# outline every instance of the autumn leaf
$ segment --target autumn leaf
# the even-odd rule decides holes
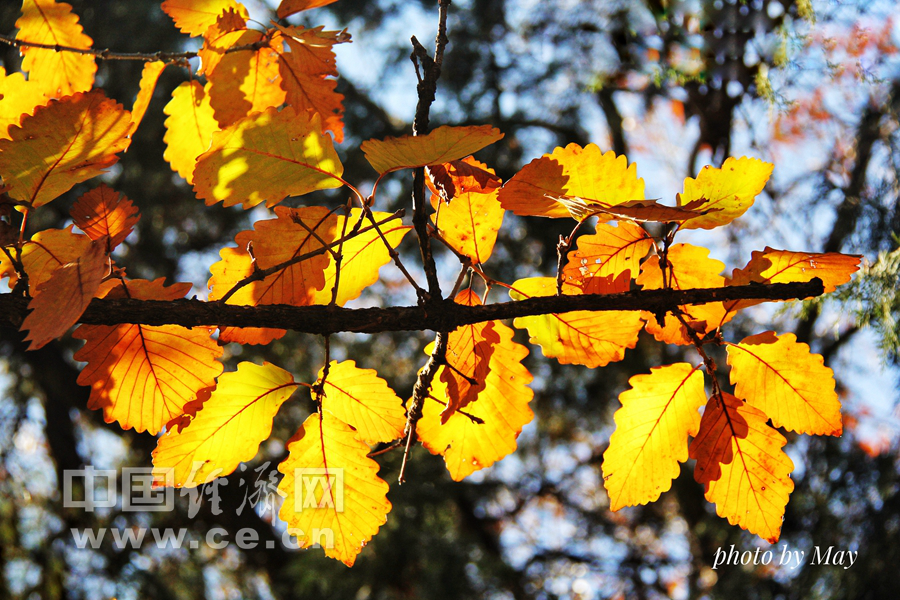
[[[792,460],[781,450],[787,440],[767,424],[768,417],[760,410],[727,393],[711,397],[702,417],[698,434],[689,447],[689,457],[696,459],[695,479],[705,486],[707,500],[716,504],[717,514],[772,543],[778,540],[789,495],[795,486],[789,475],[793,468]]]
[[[442,425],[441,414],[451,399],[442,372],[448,367],[441,367],[433,382],[429,398],[424,401],[422,418],[418,422],[416,432],[423,445],[433,454],[442,455],[452,480],[459,481],[476,471],[490,466],[515,451],[517,438],[523,427],[532,420],[534,415],[528,405],[534,394],[528,386],[533,377],[521,363],[528,353],[527,348],[512,341],[515,331],[498,321],[488,323],[499,340],[493,347],[483,388],[465,408],[465,415],[458,411],[454,413]]]
[[[22,69],[29,73],[29,80],[40,87],[46,97],[57,98],[91,90],[97,68],[94,56],[72,52],[60,52],[50,49],[22,46],[19,50],[23,56]],[[53,46],[57,45],[89,50],[94,41],[85,35],[76,15],[72,11],[71,5],[51,0],[22,0],[22,14],[16,22],[16,26],[19,30],[15,39],[22,41]]]
[[[326,412],[321,417],[317,414],[310,415],[304,423],[297,439],[288,445],[289,457],[277,467],[284,476],[277,490],[285,497],[278,516],[289,525],[288,531],[297,537],[297,543],[303,549],[319,543],[328,556],[339,560],[351,567],[360,551],[386,521],[391,505],[386,496],[388,485],[377,476],[379,465],[367,456],[369,448],[350,427]]]
[[[601,312],[573,311],[568,313],[539,315],[515,318],[514,327],[528,330],[531,343],[540,345],[546,357],[555,358],[562,364],[580,364],[593,368],[623,359],[626,348],[635,348],[639,332],[643,325],[640,311],[607,311]],[[517,280],[512,286],[510,296],[513,300],[556,295],[556,280],[547,276]],[[577,290],[571,290],[572,295],[576,295]]]
[[[498,190],[497,186],[490,187],[491,179],[487,180],[487,190],[476,181],[471,181],[478,176],[448,174],[445,189],[461,190],[456,192],[451,203],[443,203],[439,193],[432,193],[431,203],[437,212],[431,215],[431,219],[442,238],[459,253],[469,257],[476,264],[482,264],[490,257],[503,219],[504,211],[497,200]],[[495,177],[493,169],[472,159],[465,159],[470,162],[456,161],[457,163],[481,170],[488,175]],[[453,170],[458,172],[459,168]]]
[[[679,206],[692,205],[699,211],[720,209],[681,223],[681,229],[692,229],[697,228],[710,229],[727,224],[739,217],[752,205],[755,198],[764,188],[773,170],[773,164],[756,159],[745,157],[737,159],[731,157],[726,159],[721,168],[704,167],[696,179],[688,178],[684,180],[684,191],[677,196]]]
[[[36,83],[25,79],[23,74],[14,72],[7,75],[4,68],[0,67],[0,139],[10,139],[7,132],[10,125],[18,125],[23,116],[32,114],[36,107],[44,105],[50,100],[43,93],[40,86]]]
[[[597,282],[611,276],[615,278],[624,273],[628,273],[626,284],[630,283],[631,275],[639,273],[640,263],[653,246],[653,241],[645,231],[638,225],[626,222],[618,222],[617,226],[597,224],[594,234],[578,237],[576,250],[568,253],[568,261],[563,270],[564,285],[578,287],[584,293],[598,293]]]
[[[343,306],[348,302],[359,297],[363,290],[377,281],[380,268],[392,260],[390,254],[376,230],[372,229],[344,242],[342,248],[341,273],[336,301],[336,305]],[[312,304],[331,304],[336,276],[336,265],[333,255],[327,253],[328,263],[324,271],[325,282],[323,288],[315,293]],[[392,248],[396,248],[411,227],[404,225],[399,219],[381,226],[382,233]],[[335,226],[335,236],[340,237],[344,231],[349,233],[353,223],[357,222],[360,216],[361,209],[352,209],[349,216],[337,215]],[[390,213],[372,211],[375,222],[379,222],[389,217]]]
[[[22,323],[21,330],[30,330],[24,341],[31,341],[28,350],[36,350],[62,335],[76,323],[92,300],[108,270],[107,254],[106,249],[107,241],[103,238],[92,243],[88,251],[74,262],[64,265],[54,271],[49,278],[37,288],[37,292],[29,303],[30,312]]]
[[[117,326],[81,325],[73,332],[73,337],[86,340],[86,344],[74,354],[74,360],[88,362],[79,375],[77,383],[91,387],[88,409],[103,409],[106,422],[118,421],[123,428],[155,434],[167,423],[184,412],[185,405],[196,398],[200,392],[215,385],[215,379],[224,369],[218,360],[223,349],[212,339],[208,328],[196,327],[189,329],[174,325],[156,326],[122,324]],[[171,300],[183,298],[192,285],[185,283],[164,288],[162,278],[154,281],[133,280],[124,284],[120,281],[105,290],[105,297],[128,297],[136,299]]]
[[[720,261],[710,258],[708,249],[687,244],[675,244],[669,248],[667,255],[667,267],[665,277],[669,289],[680,290],[723,287],[726,279],[720,274],[726,266]],[[714,330],[731,318],[721,302],[678,307],[682,317],[690,328],[701,337]],[[660,342],[684,345],[692,344],[693,340],[677,317],[670,312],[666,314],[664,324],[660,325],[655,315],[649,312],[643,312],[643,318],[647,320],[646,329]],[[642,264],[641,272],[636,281],[644,289],[664,289],[664,276],[659,264],[659,256],[652,256]]]
[[[355,429],[360,439],[368,444],[394,441],[402,436],[406,423],[405,409],[401,400],[385,381],[378,376],[375,370],[358,368],[352,359],[343,362],[331,361],[327,377],[322,384],[324,369],[320,369],[314,388],[322,386],[325,396],[322,402],[322,409]]]
[[[98,175],[118,160],[116,154],[126,148],[129,142],[126,137],[131,129],[130,113],[112,100],[106,98],[102,91],[96,90],[89,93],[79,93],[37,108],[33,116],[24,117],[20,125],[9,128],[9,139],[0,140],[0,173],[11,197],[28,202],[35,207],[42,206],[67,191],[76,184]]]
[[[319,116],[303,113],[297,113],[289,106],[279,112],[273,108],[247,117],[214,134],[211,148],[199,157],[194,172],[194,187],[197,195],[211,205],[222,200],[226,207],[241,203],[245,210],[265,201],[267,206],[272,207],[289,195],[302,195],[315,190],[340,187],[343,183],[340,177],[343,169],[330,137],[322,134]],[[265,179],[258,178],[259,173],[265,173]]]
[[[503,207],[521,216],[571,217],[569,209],[553,197],[570,196],[593,199],[613,207],[624,202],[644,199],[644,181],[637,177],[635,163],[629,166],[626,158],[611,151],[604,153],[594,144],[589,144],[583,148],[576,144],[570,144],[564,148],[558,147],[550,154],[534,160],[524,167],[505,184],[498,195]]]
[[[655,200],[634,200],[613,204],[593,199],[574,196],[548,194],[547,197],[563,205],[575,220],[582,221],[592,216],[608,218],[626,219],[639,222],[653,222],[680,223],[695,218],[700,215],[720,210],[716,208],[699,211],[693,210],[691,206],[679,207],[672,207],[660,204]],[[702,204],[696,201],[695,205]]]
[[[338,0],[282,0],[277,10],[277,15],[281,20],[291,15],[302,11],[327,5],[337,1]]]
[[[32,292],[49,279],[55,270],[63,265],[73,262],[86,253],[91,245],[91,240],[85,235],[77,234],[72,231],[73,225],[63,229],[50,229],[41,231],[35,234],[32,239],[24,243],[21,253],[21,260],[28,279],[29,286]],[[9,260],[5,253],[0,252],[0,278],[9,277],[9,287],[13,289],[18,281],[14,266]]]
[[[208,90],[209,84],[205,88],[195,80],[181,83],[173,92],[172,98],[163,110],[168,117],[165,122],[166,132],[163,139],[167,147],[163,156],[173,169],[189,183],[193,183],[193,173],[198,157],[209,149],[212,142],[213,133],[220,129],[209,100]]]
[[[672,480],[680,473],[679,464],[688,460],[688,436],[696,436],[700,423],[699,408],[706,403],[703,374],[695,367],[685,362],[651,369],[651,374],[634,376],[628,381],[632,388],[621,393],[619,397],[622,406],[615,414],[616,427],[604,456],[603,466],[604,484],[610,496],[610,509],[615,511],[625,506],[636,506],[657,500],[662,493],[670,489]]]
[[[470,192],[486,194],[501,186],[502,181],[489,167],[470,156],[463,159],[426,167],[426,173],[430,179],[426,181],[433,193],[438,194],[443,202],[448,202],[459,195]]]
[[[244,33],[248,31],[246,19],[233,10],[229,9],[221,14],[216,21],[203,35],[203,45],[198,52],[201,64],[197,71],[198,75],[208,75],[214,72],[217,65],[229,52],[250,52],[251,48],[231,49],[236,47],[237,42]]]
[[[501,139],[503,135],[499,130],[488,125],[460,127],[441,126],[425,135],[394,137],[383,140],[369,140],[362,143],[360,147],[369,162],[380,175],[392,171],[440,164],[463,158]]]
[[[152,61],[144,64],[139,87],[139,91],[136,97],[131,113],[132,126],[131,135],[136,131],[144,117],[151,101],[159,78],[166,67],[169,63],[158,61]]]
[[[801,433],[820,435],[842,435],[841,405],[835,390],[833,370],[825,366],[822,355],[810,353],[809,345],[797,342],[793,334],[777,335],[770,331],[745,338],[740,344],[727,344],[728,364],[732,367],[731,380],[735,387],[735,395],[763,412],[771,419],[774,426]]]
[[[249,461],[257,454],[260,443],[269,438],[273,420],[280,407],[294,392],[298,385],[290,373],[268,362],[260,366],[250,362],[240,362],[236,371],[222,374],[214,391],[186,426],[170,428],[159,440],[153,453],[154,479],[170,481],[176,487],[196,487],[233,472],[241,462]],[[172,470],[171,477],[165,477],[168,469]]]
[[[86,233],[91,240],[99,240],[105,236],[109,236],[107,253],[123,242],[140,219],[139,211],[128,198],[102,183],[100,186],[84,194],[73,204],[70,213],[76,226]]]
[[[166,0],[162,4],[162,8],[174,21],[179,30],[191,36],[199,36],[204,34],[211,26],[215,25],[220,15],[230,10],[240,15],[245,21],[249,16],[245,7],[241,4],[233,0]]]

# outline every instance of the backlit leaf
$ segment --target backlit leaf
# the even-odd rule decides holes
[[[61,336],[76,323],[92,300],[108,270],[106,239],[94,241],[87,252],[75,261],[62,266],[54,271],[49,278],[37,288],[37,293],[29,303],[30,312],[23,322],[21,330],[30,330],[24,341],[30,341],[29,350],[35,350],[42,347],[52,340]]]
[[[771,419],[774,426],[801,433],[824,435],[842,435],[841,405],[835,390],[835,382],[832,369],[825,366],[822,355],[810,353],[809,345],[797,342],[793,334],[776,335],[771,331],[745,338],[740,344],[727,344],[728,364],[732,367],[731,380],[735,387],[735,395],[761,410]]]
[[[271,433],[273,420],[280,407],[293,393],[298,385],[290,373],[268,362],[261,366],[250,362],[240,362],[236,371],[222,374],[214,391],[186,426],[172,427],[159,440],[153,454],[154,476],[165,479],[165,470],[172,469],[171,483],[177,487],[195,487],[231,473],[243,462],[251,460],[257,453],[261,442],[265,441]]]
[[[698,216],[707,212],[717,211],[720,209],[709,209],[705,211],[695,211],[688,207],[672,207],[660,204],[655,200],[632,200],[613,205],[598,200],[573,196],[548,195],[549,198],[563,205],[574,219],[581,221],[592,216],[607,218],[627,219],[639,222],[655,222],[680,223]]]
[[[36,107],[46,104],[49,100],[43,93],[39,84],[25,79],[23,74],[15,72],[6,75],[5,69],[0,66],[0,139],[10,139],[7,132],[10,125],[18,125],[23,116],[32,114]]]
[[[768,417],[758,409],[727,393],[710,398],[701,420],[699,433],[689,447],[689,456],[697,460],[694,479],[705,486],[707,500],[716,504],[717,514],[772,543],[778,540],[789,495],[795,486],[789,475],[793,468],[792,460],[781,450],[787,440],[767,423]]]
[[[302,11],[327,5],[338,0],[282,0],[277,10],[277,15],[281,20],[291,15]]]
[[[208,88],[204,88],[198,81],[192,80],[181,84],[173,91],[172,98],[163,110],[168,117],[165,122],[166,133],[163,139],[166,144],[164,159],[169,162],[173,169],[189,183],[193,183],[193,173],[198,157],[209,149],[212,142],[213,133],[220,129],[209,101]]]
[[[440,371],[432,384],[431,395],[441,402],[425,398],[422,419],[418,422],[416,432],[423,444],[431,453],[442,455],[452,479],[459,481],[475,471],[488,467],[515,451],[517,438],[522,429],[534,416],[528,405],[534,393],[527,385],[534,379],[521,362],[528,354],[527,348],[512,341],[514,331],[498,321],[492,321],[491,325],[499,340],[493,347],[484,387],[477,395],[477,399],[469,403],[464,410],[468,416],[456,411],[442,425],[441,415],[450,399],[446,385]]]
[[[423,136],[404,136],[363,142],[360,147],[370,164],[381,174],[396,170],[440,164],[463,158],[501,139],[503,135],[499,130],[488,125],[461,127],[442,126]]]
[[[144,64],[141,77],[139,91],[136,97],[131,113],[132,125],[132,134],[139,126],[148,108],[153,96],[160,75],[169,63],[158,61],[152,61]]]
[[[330,137],[322,134],[319,116],[303,113],[297,113],[289,106],[279,112],[273,108],[247,117],[214,134],[211,148],[199,157],[194,172],[194,187],[198,197],[202,198],[210,205],[222,200],[226,206],[241,204],[246,209],[265,201],[270,208],[289,195],[302,195],[318,189],[336,188],[344,184],[339,178],[343,169]]]
[[[378,376],[375,370],[358,368],[352,359],[343,362],[331,361],[324,387],[325,398],[322,403],[322,408],[341,421],[353,427],[361,440],[368,444],[394,441],[402,436],[406,423],[405,409],[401,400],[385,381]],[[315,386],[322,382],[324,369],[320,369]]]
[[[97,66],[93,55],[70,52],[58,52],[54,50],[32,47],[21,47],[20,51],[23,56],[22,69],[29,73],[29,81],[36,83],[46,97],[58,98],[90,90],[93,85]],[[40,44],[57,45],[83,49],[90,49],[94,40],[84,34],[77,16],[69,4],[52,0],[22,0],[22,14],[16,22],[16,27],[20,29],[15,39]]]
[[[224,368],[218,360],[224,350],[210,337],[210,330],[201,326],[189,329],[174,325],[156,326],[123,324],[115,326],[82,325],[74,331],[73,337],[86,340],[86,344],[74,355],[75,360],[87,362],[76,383],[91,387],[88,409],[103,409],[106,422],[118,421],[123,428],[155,434],[168,422],[184,413],[184,406],[213,385]],[[138,299],[172,300],[184,297],[191,287],[189,283],[177,284],[164,289],[162,278],[155,281],[128,281],[124,289],[121,281],[107,290],[107,297],[128,297]]]
[[[470,192],[486,194],[500,187],[503,181],[492,170],[470,156],[463,159],[427,167],[426,172],[429,178],[426,182],[433,193],[438,194],[443,201],[448,202],[459,195]]]
[[[598,293],[595,283],[610,276],[615,277],[627,272],[629,280],[639,272],[640,262],[653,246],[653,241],[640,226],[627,222],[618,222],[617,226],[597,224],[595,234],[580,236],[577,241],[577,250],[568,253],[568,261],[563,270],[564,283],[579,288],[585,293]]]
[[[24,243],[21,254],[21,258],[32,294],[43,283],[47,281],[55,270],[61,266],[75,261],[87,252],[92,240],[85,235],[77,234],[72,231],[73,225],[63,229],[51,229],[38,232],[28,241]],[[9,277],[9,288],[14,288],[18,280],[15,270],[4,252],[0,252],[0,278]]]
[[[231,9],[245,19],[249,18],[246,8],[234,0],[166,0],[162,5],[162,9],[174,20],[176,25],[182,32],[192,36],[199,36],[204,34],[209,28],[215,24],[220,15]]]
[[[534,160],[524,167],[505,184],[499,193],[499,200],[504,208],[522,216],[571,217],[569,208],[552,197],[571,196],[593,199],[610,206],[644,198],[644,181],[637,177],[635,163],[629,166],[626,158],[611,151],[604,153],[595,144],[589,144],[583,148],[576,144],[570,144],[564,148],[558,147],[550,154]]]
[[[102,183],[100,186],[82,195],[72,206],[70,214],[75,224],[93,240],[97,240],[109,235],[107,253],[124,241],[140,218],[138,210],[128,198]]]
[[[319,543],[327,555],[351,567],[360,551],[386,521],[391,505],[386,496],[388,485],[377,476],[379,464],[366,456],[370,449],[350,427],[326,412],[321,418],[318,414],[311,414],[304,423],[298,439],[288,444],[289,457],[277,467],[284,476],[277,489],[285,498],[279,513],[280,518],[287,523],[291,534],[296,536],[298,545],[303,549]]]
[[[514,327],[528,330],[531,343],[540,345],[546,357],[556,358],[561,364],[580,364],[593,368],[623,359],[626,348],[634,348],[637,342],[638,334],[643,325],[640,311],[573,311],[567,313],[532,316],[515,318]],[[515,300],[556,294],[556,279],[547,277],[538,277],[518,280],[512,286],[510,297]],[[574,295],[577,290],[570,290]]]
[[[619,397],[622,406],[615,414],[616,427],[604,456],[603,466],[604,484],[610,496],[610,509],[614,511],[626,506],[636,506],[657,500],[661,493],[670,489],[672,480],[680,473],[679,463],[688,460],[688,436],[696,436],[700,423],[699,408],[706,403],[702,371],[685,362],[651,369],[651,374],[634,376],[629,381],[631,388],[621,393]]]
[[[704,167],[696,179],[688,178],[684,180],[684,191],[677,196],[679,207],[694,203],[695,210],[721,209],[683,222],[681,226],[682,230],[698,228],[710,229],[727,224],[739,217],[752,205],[755,198],[764,188],[773,170],[773,164],[752,158],[744,157],[738,159],[730,157],[726,159],[721,168]]]
[[[106,98],[101,91],[97,90],[89,93],[70,96],[36,109],[34,115],[23,118],[20,126],[9,128],[9,139],[0,140],[0,173],[11,197],[31,203],[35,208],[48,203],[77,184],[98,175],[118,160],[116,154],[126,148],[129,142],[126,137],[131,129],[130,113],[112,100]]]

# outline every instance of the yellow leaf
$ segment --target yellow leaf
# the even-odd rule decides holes
[[[168,422],[184,413],[186,404],[197,398],[200,393],[214,386],[216,378],[224,368],[218,360],[223,350],[211,337],[209,329],[201,327],[189,329],[174,325],[158,326],[123,324],[115,326],[82,325],[72,333],[74,338],[83,339],[87,342],[74,356],[75,360],[87,362],[76,383],[92,387],[87,407],[94,410],[102,408],[106,422],[118,421],[123,428],[155,434]],[[128,297],[138,299],[171,300],[182,298],[192,286],[186,283],[164,288],[162,278],[155,281],[129,281],[107,290],[107,297]]]
[[[775,335],[772,331],[745,338],[741,343],[727,345],[728,363],[731,367],[731,380],[735,387],[735,395],[761,410],[771,419],[774,426],[801,433],[820,435],[842,435],[841,405],[835,390],[833,370],[825,366],[821,355],[811,353],[808,345],[796,342],[794,334]]]
[[[186,426],[172,427],[160,438],[153,453],[154,477],[168,482],[177,487],[196,487],[233,472],[241,462],[249,461],[257,454],[260,443],[271,435],[272,422],[281,405],[292,395],[298,385],[290,373],[268,362],[260,366],[250,362],[240,362],[236,371],[220,375],[216,388]],[[171,477],[165,477],[171,468]]]
[[[708,249],[687,244],[675,244],[669,248],[667,256],[668,267],[665,275],[670,289],[680,290],[723,287],[726,279],[720,275],[726,265],[720,261],[710,258]],[[708,303],[700,305],[684,305],[679,307],[688,326],[701,337],[714,330],[732,317],[726,313],[723,303]],[[647,321],[646,330],[661,342],[685,345],[691,345],[693,341],[678,318],[671,313],[667,313],[662,327],[658,322],[655,315],[649,312],[643,312],[643,318]],[[659,256],[652,256],[641,266],[641,272],[636,281],[644,289],[663,289],[663,271],[659,268]]]
[[[463,191],[453,196],[453,200],[448,204],[443,204],[437,192],[432,195],[431,202],[437,213],[431,215],[431,219],[441,236],[455,249],[462,254],[468,256],[476,264],[484,263],[491,255],[504,214],[504,210],[497,199],[499,189],[495,187],[486,191],[479,188]],[[473,159],[466,159],[462,164],[478,168],[493,176],[494,170]],[[465,190],[464,180],[472,177],[455,177],[451,175],[447,177],[454,189]]]
[[[406,423],[405,410],[400,399],[384,380],[379,377],[374,369],[359,369],[353,360],[348,360],[343,362],[331,361],[324,387],[325,398],[322,403],[322,408],[341,421],[353,427],[361,440],[368,444],[392,441],[402,436]],[[324,369],[320,369],[315,386],[321,385]]]
[[[336,303],[340,307],[348,302],[359,297],[363,290],[377,281],[380,268],[391,261],[391,256],[376,230],[373,229],[344,242],[342,249],[341,273]],[[312,304],[329,304],[332,299],[336,273],[336,266],[333,258],[329,252],[327,256],[328,263],[324,273],[325,282],[323,288],[315,293]],[[399,219],[381,226],[381,230],[391,247],[396,248],[411,227],[404,225]],[[340,215],[336,216],[335,233],[336,238],[351,230],[352,226],[359,218],[361,209],[352,209],[349,218]],[[378,222],[390,216],[390,213],[376,212],[372,211],[372,217]],[[371,224],[366,219],[362,227]]]
[[[242,52],[249,51],[249,49],[231,50],[248,30],[246,26],[246,20],[232,9],[221,14],[213,25],[204,33],[203,44],[198,53],[201,62],[198,74],[207,76],[213,72],[221,60],[230,52]]]
[[[77,322],[93,298],[108,270],[106,250],[107,243],[104,238],[93,243],[88,251],[74,262],[65,265],[55,270],[51,276],[37,288],[37,293],[29,303],[30,312],[22,323],[21,330],[30,330],[24,341],[31,341],[28,350],[37,350],[52,340],[61,336],[73,325]]]
[[[277,10],[277,15],[281,20],[291,15],[302,11],[327,5],[338,0],[282,0]]]
[[[220,129],[209,101],[208,91],[196,79],[179,85],[173,92],[171,101],[164,107],[164,112],[168,117],[165,122],[166,132],[164,139],[166,147],[163,157],[169,162],[173,169],[189,183],[193,183],[193,173],[198,157],[209,149],[212,142],[213,133]]]
[[[610,207],[630,201],[644,199],[644,181],[637,177],[635,164],[628,166],[626,158],[611,151],[604,153],[593,143],[583,148],[576,144],[570,144],[564,148],[558,147],[550,154],[534,160],[523,168],[504,185],[499,194],[500,203],[504,208],[522,216],[571,217],[570,209],[553,197],[570,196],[594,199]]]
[[[360,147],[370,164],[381,174],[396,170],[420,167],[445,163],[465,157],[501,139],[503,135],[499,130],[488,125],[461,127],[442,126],[424,136],[404,136],[363,142]]]
[[[241,203],[246,210],[264,201],[270,208],[289,195],[302,195],[315,190],[341,187],[343,169],[330,137],[321,133],[319,116],[295,112],[290,106],[279,112],[272,107],[261,113],[251,115],[214,134],[211,148],[198,159],[194,172],[194,187],[197,195],[211,205],[223,200],[226,207]]]
[[[130,141],[126,138],[131,128],[130,113],[112,100],[106,98],[100,90],[67,97],[36,109],[34,115],[23,117],[20,127],[12,126],[9,130],[9,139],[0,140],[0,175],[10,188],[9,195],[38,207],[50,202],[77,184],[98,175],[118,160],[117,153],[125,149]]]
[[[19,49],[23,56],[22,69],[29,73],[29,80],[38,85],[46,97],[58,98],[90,90],[93,85],[97,66],[93,55],[70,52],[58,52],[52,49],[24,47]],[[85,34],[69,4],[47,0],[23,0],[22,15],[16,22],[19,31],[15,39],[40,44],[64,46],[90,50],[93,40]]]
[[[710,398],[701,420],[699,433],[689,447],[689,456],[697,460],[694,479],[705,486],[707,500],[716,504],[717,514],[772,543],[778,540],[789,495],[795,486],[789,475],[794,465],[782,449],[786,442],[785,438],[767,424],[768,417],[758,409],[727,393]]]
[[[204,34],[211,26],[215,25],[219,16],[230,10],[235,12],[245,19],[249,18],[246,8],[241,4],[232,0],[166,0],[162,5],[162,9],[174,20],[176,25],[182,32],[192,36],[199,36]]]
[[[71,225],[65,229],[52,229],[41,231],[35,234],[30,241],[26,241],[22,249],[21,258],[25,272],[28,276],[28,283],[33,296],[38,287],[49,279],[52,274],[58,267],[75,261],[87,252],[92,240],[85,235],[73,233]],[[0,277],[10,277],[9,286],[11,290],[19,280],[14,267],[4,252],[0,252]]]
[[[532,420],[534,415],[528,405],[534,393],[527,385],[534,379],[521,362],[528,354],[527,348],[512,341],[514,331],[497,320],[490,323],[499,339],[493,348],[484,387],[465,409],[466,415],[455,411],[445,424],[441,424],[441,413],[451,398],[440,372],[447,367],[441,367],[432,384],[431,395],[441,402],[425,398],[422,418],[417,425],[417,435],[429,452],[442,455],[452,479],[459,481],[475,471],[488,467],[515,451],[517,438],[523,427]]]
[[[711,211],[717,211],[721,209],[710,209],[703,211],[696,211],[688,207],[672,207],[660,204],[655,200],[632,200],[613,205],[594,199],[571,196],[559,196],[550,194],[547,197],[563,205],[574,219],[581,221],[592,216],[607,218],[625,219],[640,222],[653,222],[680,223]]]
[[[72,206],[70,214],[75,224],[93,240],[97,240],[109,235],[107,253],[124,241],[140,218],[138,210],[128,198],[102,183],[100,186],[82,195]]]
[[[303,549],[318,543],[322,545],[326,555],[352,566],[361,550],[386,521],[391,505],[386,496],[388,485],[377,476],[379,465],[367,456],[369,449],[349,426],[327,413],[321,417],[317,414],[310,415],[302,426],[299,438],[288,445],[289,456],[278,468],[284,475],[278,489],[285,499],[279,513],[280,518],[288,524],[288,531],[297,538],[298,545]]]
[[[623,359],[626,348],[634,348],[643,323],[640,311],[574,311],[561,314],[552,314],[515,318],[514,327],[528,330],[531,343],[540,345],[546,357],[556,358],[561,364],[580,364],[593,368]],[[556,280],[547,276],[519,280],[514,283],[510,295],[513,300],[556,295]],[[570,290],[574,296],[577,290]]]
[[[160,75],[169,63],[159,61],[145,62],[142,72],[139,89],[131,112],[132,126],[132,134],[139,126],[148,108],[151,101]]]
[[[563,270],[564,283],[579,288],[585,293],[596,293],[594,282],[611,276],[615,278],[624,273],[628,273],[628,279],[638,273],[641,261],[653,246],[653,241],[640,226],[626,222],[619,222],[617,227],[601,223],[596,226],[596,234],[578,237],[577,250],[568,253],[568,262]]]
[[[739,217],[753,204],[755,198],[764,188],[773,170],[773,164],[752,158],[744,157],[738,159],[729,157],[720,168],[705,166],[696,179],[688,178],[684,180],[684,192],[677,195],[679,207],[693,203],[694,209],[700,211],[712,209],[721,209],[689,220],[681,224],[681,229],[690,229],[697,228],[710,229],[727,224]]]
[[[7,76],[4,68],[0,67],[0,139],[10,139],[7,132],[10,125],[18,125],[23,116],[33,114],[35,108],[46,104],[49,100],[43,93],[37,83],[25,80],[23,73],[12,73]]]
[[[651,369],[651,375],[636,375],[628,381],[632,388],[621,393],[619,397],[622,406],[615,414],[616,429],[612,435],[603,462],[604,484],[610,496],[610,509],[615,511],[625,506],[636,506],[657,500],[661,493],[670,489],[672,480],[680,473],[679,463],[688,460],[688,436],[696,436],[700,423],[699,408],[706,403],[702,372],[686,362]]]

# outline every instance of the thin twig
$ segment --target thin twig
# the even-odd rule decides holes
[[[429,359],[418,375],[408,412],[407,423],[404,433],[406,444],[398,481],[401,485],[405,480],[405,471],[412,444],[416,434],[416,426],[422,415],[422,408],[425,398],[430,395],[430,389],[438,368],[446,363],[447,337],[446,333],[438,332],[435,338],[435,344]]]
[[[476,424],[482,425],[486,422],[484,420],[461,409],[456,409],[453,413],[458,413],[466,417]],[[429,394],[427,398],[433,400],[446,407],[447,403]]]
[[[375,222],[374,216],[368,206],[364,206],[363,210],[373,226],[388,251],[390,256],[394,263],[403,274],[416,291],[417,295],[421,300],[426,294],[425,290],[421,288],[405,267],[402,262],[399,255],[396,251],[390,244],[381,230],[379,224]]]

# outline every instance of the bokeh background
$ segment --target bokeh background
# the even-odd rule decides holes
[[[271,469],[285,454],[284,444],[313,407],[304,397],[284,406],[258,458],[219,487],[222,511],[203,501],[194,515],[188,498],[179,498],[174,513],[87,512],[62,506],[60,490],[64,469],[149,466],[155,437],[122,430],[86,408],[88,389],[77,385],[76,342],[67,339],[26,354],[20,332],[0,325],[0,598],[517,598],[900,598],[900,486],[897,339],[900,214],[900,15],[892,1],[730,0],[454,0],[450,10],[448,47],[431,126],[491,123],[507,136],[478,155],[508,180],[522,165],[559,145],[595,143],[635,161],[651,196],[671,204],[685,177],[728,156],[755,156],[775,163],[774,177],[749,213],[725,231],[691,232],[681,240],[708,246],[730,269],[745,264],[754,248],[862,253],[867,269],[834,299],[750,310],[726,334],[733,339],[768,329],[795,333],[834,367],[844,408],[844,435],[836,439],[787,434],[795,484],[775,555],[785,547],[810,553],[814,546],[859,552],[854,567],[753,565],[712,568],[716,549],[771,547],[719,518],[691,476],[692,462],[657,503],[610,513],[600,469],[618,400],[630,377],[684,357],[644,336],[623,362],[596,369],[558,365],[533,347],[526,364],[535,376],[534,421],[523,430],[516,454],[460,483],[451,482],[440,459],[417,447],[404,486],[395,485],[401,453],[380,456],[381,476],[391,483],[389,520],[350,570],[317,550],[200,548],[77,548],[71,528],[179,527],[200,542],[211,528],[255,528],[261,540],[280,540],[283,527],[263,501],[238,513],[249,487],[239,482]],[[267,211],[205,207],[163,160],[163,107],[188,70],[166,69],[133,145],[103,180],[132,199],[143,214],[140,225],[115,258],[134,277],[192,282],[201,298],[219,249]],[[409,133],[416,97],[409,37],[431,47],[438,19],[435,0],[342,0],[290,19],[290,23],[349,30],[354,42],[337,47],[347,135],[339,149],[348,179],[366,190],[376,175],[357,148],[362,140]],[[179,33],[154,0],[75,0],[70,2],[96,47],[126,52],[197,49],[199,43]],[[556,240],[571,224],[507,216],[487,272],[501,280],[554,272]],[[402,397],[409,395],[429,334],[335,335],[332,354],[378,371]],[[323,358],[319,339],[291,333],[266,348],[226,347],[230,369],[239,360],[269,360],[312,382]],[[97,84],[129,108],[138,90],[140,62],[101,62]],[[356,306],[415,302],[398,273],[389,265]],[[43,208],[34,229],[64,226],[71,203],[95,183],[90,181]],[[410,206],[410,179],[396,175],[381,194],[381,211]],[[0,33],[14,34],[19,2],[0,1]],[[341,196],[324,192],[285,202],[289,206],[342,202]],[[9,72],[20,65],[17,50],[0,45],[0,61]],[[456,274],[452,256],[438,255],[446,290]],[[275,17],[271,5],[246,2],[261,24]],[[409,265],[417,265],[412,235],[401,247]]]

